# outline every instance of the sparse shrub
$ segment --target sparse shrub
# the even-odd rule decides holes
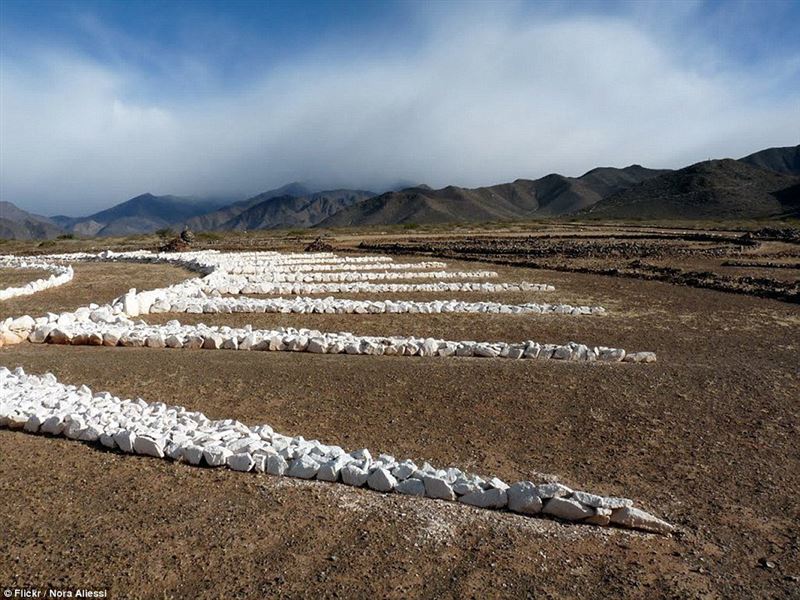
[[[173,229],[169,228],[163,228],[155,231],[156,234],[162,239],[166,239],[174,237],[175,233]]]
[[[65,233],[67,234],[62,234],[57,236],[58,241],[59,240],[71,240],[75,239],[75,235],[72,233]]]
[[[205,241],[217,241],[221,240],[223,236],[221,234],[212,232],[199,232],[195,234],[197,239]]]
[[[56,242],[53,240],[44,240],[38,244],[38,247],[42,248],[55,246]]]
[[[408,230],[412,230],[420,228],[418,223],[406,223],[404,224],[403,225],[403,229]]]

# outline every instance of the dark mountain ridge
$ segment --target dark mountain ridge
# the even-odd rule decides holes
[[[781,173],[800,176],[800,145],[792,147],[779,147],[766,149],[752,154],[738,160],[753,166]]]
[[[634,165],[622,169],[607,167],[597,168],[576,179],[557,174],[551,174],[536,180],[518,179],[513,182],[471,189],[451,186],[436,190],[421,186],[395,192],[389,192],[358,203],[337,213],[320,223],[320,227],[333,227],[389,224],[500,221],[560,215],[579,210],[600,200],[603,196],[665,172]]]
[[[82,218],[58,217],[53,218],[66,230],[81,235],[89,235],[106,236],[151,233],[159,229],[169,227],[176,223],[219,207],[219,201],[204,201],[169,195],[157,196],[150,193],[145,193],[107,209]]]
[[[64,232],[61,227],[54,221],[46,217],[25,211],[10,202],[0,201],[0,239],[51,239]]]
[[[297,197],[288,195],[269,198],[251,206],[232,219],[217,227],[222,230],[242,230],[311,227],[345,208],[371,197],[374,193],[362,190],[328,190]]]
[[[579,213],[599,218],[694,219],[744,219],[782,216],[795,213],[800,207],[798,200],[797,187],[800,177],[760,168],[739,160],[722,159],[702,162],[652,178],[610,195]]]
[[[351,226],[432,223],[508,221],[576,214],[596,218],[683,219],[773,218],[800,214],[800,146],[765,149],[738,160],[727,159],[701,162],[676,171],[648,169],[637,164],[623,168],[597,167],[576,178],[553,173],[535,180],[523,179],[477,188],[449,186],[437,190],[422,184],[376,195],[364,190],[313,191],[298,181],[221,207],[224,202],[145,194],[83,218],[57,216],[51,219],[28,213],[7,202],[0,202],[0,236],[25,239],[54,237],[64,231],[88,236],[150,233],[161,228],[190,228],[198,231]]]
[[[293,182],[278,188],[264,192],[241,201],[236,202],[205,214],[198,215],[185,221],[182,225],[196,231],[209,231],[222,229],[225,224],[250,208],[265,201],[282,196],[301,197],[313,193],[303,183]]]

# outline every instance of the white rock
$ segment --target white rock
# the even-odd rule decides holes
[[[425,484],[421,480],[414,478],[408,478],[398,483],[395,488],[396,492],[407,495],[424,496],[426,491]]]
[[[566,498],[558,497],[553,497],[546,502],[542,511],[545,514],[551,515],[565,520],[574,521],[582,520],[595,514],[594,510],[586,507],[577,501]]]
[[[135,453],[159,458],[164,458],[164,445],[163,440],[159,440],[146,436],[136,436],[133,445],[133,449]]]
[[[164,456],[172,460],[179,460],[183,458],[183,454],[184,446],[180,444],[174,442],[170,442],[166,444],[164,451]]]
[[[44,433],[48,433],[54,435],[60,435],[64,428],[64,423],[62,418],[54,415],[46,419],[42,424],[39,430]]]
[[[531,481],[521,481],[511,485],[507,491],[508,497],[508,506],[510,510],[522,514],[536,514],[541,511],[543,504],[541,497],[537,494],[537,487]]]
[[[239,471],[246,472],[251,470],[256,465],[252,455],[246,452],[242,453],[232,454],[227,459],[227,463],[228,467],[235,471]]]
[[[391,492],[397,484],[397,480],[393,476],[386,468],[379,467],[370,474],[367,480],[368,487],[374,490],[382,492]]]
[[[317,473],[321,465],[307,454],[304,454],[293,460],[286,475],[294,477],[305,479],[312,479]]]
[[[425,492],[428,497],[432,498],[450,500],[455,500],[455,495],[453,489],[446,480],[440,477],[430,476],[425,476],[423,481],[425,488]]]
[[[126,430],[122,430],[115,433],[113,436],[114,441],[123,452],[129,453],[133,453],[136,436],[133,432]]]
[[[269,475],[284,475],[288,468],[288,464],[284,458],[277,454],[272,454],[267,457],[266,471]]]
[[[100,443],[105,447],[112,449],[114,449],[117,447],[112,435],[102,433],[99,438]]]
[[[549,483],[547,484],[541,484],[536,486],[536,494],[544,500],[556,497],[562,497],[571,495],[574,492],[568,487],[559,483]]]
[[[499,489],[503,490],[507,490],[510,486],[504,482],[497,477],[493,477],[487,482],[490,487]]]
[[[232,454],[227,448],[220,446],[210,446],[203,449],[203,457],[208,466],[212,467],[216,467],[225,465],[228,457]]]
[[[343,483],[356,487],[360,487],[364,485],[368,478],[369,473],[353,464],[347,464],[342,468],[340,472]]]
[[[36,327],[30,334],[28,338],[31,343],[44,343],[50,333],[53,329],[52,325],[47,324],[43,324]]]
[[[204,451],[203,447],[194,444],[190,444],[183,447],[182,453],[183,457],[189,464],[197,466],[201,463],[203,456]]]
[[[506,489],[492,488],[490,489],[473,492],[460,496],[459,501],[470,505],[482,508],[490,508],[499,509],[505,507],[508,501]]]
[[[631,507],[627,507],[613,510],[610,519],[611,523],[652,532],[666,534],[671,533],[675,528],[670,524],[642,510]]]
[[[31,415],[26,421],[23,427],[24,430],[30,433],[37,433],[43,422],[43,421],[40,417],[36,415]]]
[[[615,509],[629,507],[633,506],[633,501],[627,498],[613,497],[606,497],[579,491],[574,491],[571,498],[576,500],[587,506],[598,508]]]
[[[413,462],[409,461],[405,461],[398,465],[392,470],[392,474],[396,480],[401,481],[406,479],[412,475],[417,469],[417,467]]]
[[[322,465],[321,466],[317,474],[317,479],[324,481],[335,482],[339,479],[341,469],[352,459],[349,455],[342,455],[333,460],[327,462]]]

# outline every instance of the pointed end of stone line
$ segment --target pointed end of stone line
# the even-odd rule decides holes
[[[665,535],[669,535],[677,531],[675,526],[655,516],[640,509],[632,507],[627,507],[614,510],[611,517],[611,523],[625,527]]]

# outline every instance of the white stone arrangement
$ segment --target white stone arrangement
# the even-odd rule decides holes
[[[572,342],[564,344],[543,344],[532,341],[517,343],[496,342],[450,341],[440,339],[397,336],[360,336],[345,332],[333,333],[305,329],[281,328],[270,330],[255,330],[250,326],[235,328],[225,326],[183,325],[174,320],[162,325],[150,325],[141,321],[135,323],[122,316],[114,316],[104,310],[89,311],[85,314],[65,313],[48,322],[23,317],[24,322],[7,324],[11,334],[21,336],[26,331],[30,331],[26,338],[31,342],[51,344],[225,350],[305,352],[325,354],[388,356],[467,357],[518,359],[549,359],[586,362],[655,362],[656,356],[650,352],[629,353],[622,349],[602,347],[590,347]]]
[[[43,270],[52,273],[49,277],[35,280],[19,287],[10,287],[0,290],[0,301],[16,297],[31,295],[44,290],[60,286],[72,280],[74,276],[73,267],[60,265],[28,258],[23,258],[7,255],[0,255],[0,269]]]
[[[93,260],[163,262],[179,264],[207,275],[165,288],[141,292],[134,290],[104,306],[93,304],[70,313],[52,314],[35,319],[28,315],[15,319],[10,318],[0,325],[0,345],[12,345],[26,340],[36,343],[166,348],[262,350],[362,355],[466,357],[525,359],[550,359],[587,362],[652,362],[657,359],[652,352],[634,352],[601,346],[591,347],[579,343],[551,344],[528,341],[516,343],[387,336],[358,336],[347,332],[334,333],[288,328],[265,330],[198,325],[182,325],[176,320],[160,326],[134,322],[130,318],[153,313],[218,313],[249,312],[362,314],[367,313],[481,313],[595,315],[605,313],[602,307],[538,304],[511,305],[491,302],[433,301],[362,301],[331,298],[261,299],[223,297],[223,294],[238,293],[243,278],[252,286],[275,285],[271,280],[278,274],[294,275],[289,269],[321,261],[326,266],[381,268],[391,260],[386,257],[338,257],[330,253],[310,254],[281,254],[273,252],[223,253],[213,251],[156,254],[138,251],[122,253],[51,255],[40,260]],[[412,273],[414,268],[437,266],[441,263],[409,263],[401,274]],[[546,290],[553,286],[521,283],[500,285],[539,286]],[[348,286],[375,285],[360,281],[353,281]],[[349,270],[344,273],[360,276],[367,272]],[[310,286],[331,285],[323,283],[303,283]],[[300,272],[313,278],[318,273]],[[397,275],[389,270],[378,274]]]
[[[421,302],[400,300],[372,301],[335,298],[331,296],[324,298],[298,297],[290,299],[278,298],[262,299],[243,297],[208,297],[204,294],[198,294],[193,298],[175,291],[168,290],[166,294],[161,296],[149,306],[149,313],[167,313],[176,312],[200,314],[236,313],[357,314],[396,314],[407,313],[430,314],[453,313],[504,314],[552,314],[585,315],[606,314],[603,307],[575,306],[564,304],[530,303],[515,305],[492,302],[469,302],[454,300]]]
[[[404,283],[377,284],[364,282],[336,283],[280,283],[227,280],[224,285],[209,285],[203,289],[209,294],[216,290],[228,294],[300,295],[313,294],[354,294],[409,293],[424,292],[431,293],[472,292],[491,293],[537,291],[552,291],[554,288],[545,284],[468,282]]]
[[[108,392],[95,394],[88,388],[60,384],[51,373],[43,376],[27,375],[20,367],[13,372],[0,367],[0,427],[23,430],[32,434],[46,434],[98,444],[118,451],[185,462],[191,465],[229,468],[233,470],[341,483],[385,493],[395,493],[458,502],[486,509],[508,510],[523,515],[544,515],[568,521],[604,526],[609,525],[667,534],[675,530],[672,525],[634,506],[632,500],[577,491],[559,483],[522,481],[509,485],[495,477],[486,478],[467,473],[457,468],[437,469],[426,463],[419,467],[413,460],[400,460],[383,453],[376,458],[366,449],[347,452],[339,446],[279,434],[267,425],[249,427],[232,419],[212,421],[201,413],[159,403],[148,404],[142,400],[121,400]]]

